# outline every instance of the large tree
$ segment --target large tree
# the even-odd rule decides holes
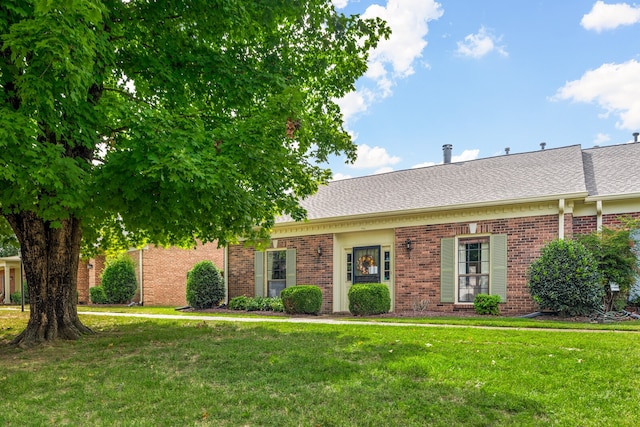
[[[297,201],[315,191],[330,175],[322,165],[330,154],[345,153],[351,160],[356,154],[335,100],[354,88],[354,83],[366,70],[367,54],[388,31],[383,21],[342,15],[326,0],[58,0],[2,0],[0,9],[0,214],[8,220],[20,243],[30,298],[29,326],[13,341],[23,347],[58,338],[75,339],[91,331],[78,320],[75,302],[78,263],[82,240],[90,243],[134,245],[145,243],[190,245],[217,240],[223,245],[241,236],[257,239],[267,236],[276,215],[285,214],[299,220],[305,216]]]

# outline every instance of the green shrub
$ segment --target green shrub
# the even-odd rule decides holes
[[[186,298],[188,304],[197,309],[210,308],[217,305],[224,299],[225,295],[224,284],[222,276],[218,268],[210,261],[205,260],[195,264],[192,270],[187,273]]]
[[[101,285],[106,296],[107,303],[114,304],[119,304],[128,303],[134,296],[137,288],[137,284],[134,261],[127,255],[122,256],[109,260],[106,265],[101,277]]]
[[[322,291],[318,286],[310,285],[299,285],[286,288],[281,291],[281,298],[284,309],[285,312],[289,314],[319,314],[322,306]]]
[[[284,305],[281,298],[279,297],[273,297],[268,299],[269,308],[271,311],[278,312],[285,312]]]
[[[247,308],[248,303],[251,298],[243,295],[241,296],[235,297],[230,300],[228,306],[229,309],[234,310],[246,310]]]
[[[542,310],[549,310],[558,312],[564,315],[579,315],[590,314],[602,307],[602,299],[604,292],[600,282],[600,276],[597,264],[591,253],[580,242],[568,240],[554,240],[545,246],[540,257],[532,263],[529,269],[529,289],[533,298],[539,305]]]
[[[475,298],[473,303],[474,307],[476,313],[483,315],[487,314],[490,315],[499,315],[499,304],[502,298],[498,295],[478,294]]]
[[[107,302],[107,297],[103,287],[101,286],[97,286],[89,288],[90,300],[93,304],[106,304]]]
[[[21,295],[21,291],[17,291],[15,292],[10,294],[10,299],[11,303],[16,304],[21,304],[22,302]],[[24,292],[25,290],[24,300],[25,304],[29,304],[29,298],[28,287],[26,283],[24,283]]]
[[[239,296],[231,299],[227,307],[232,310],[261,311],[265,311],[284,312],[284,306],[280,297],[272,297],[268,298],[264,297],[255,297],[255,298],[244,296]]]
[[[262,311],[263,309],[262,297],[253,297],[255,298],[251,298],[247,301],[246,308],[247,311]]]
[[[386,285],[378,283],[372,283],[368,284],[358,284],[352,285],[348,292],[349,306],[349,311],[355,315],[371,315],[389,312],[391,305],[391,301],[389,289]]]
[[[635,243],[628,228],[614,229],[603,227],[601,231],[585,235],[580,235],[576,237],[594,256],[601,276],[601,283],[606,292],[605,305],[605,311],[619,310],[625,307],[631,289],[636,282],[638,276],[637,259],[634,250]],[[619,285],[619,292],[611,292],[609,285],[612,281]]]

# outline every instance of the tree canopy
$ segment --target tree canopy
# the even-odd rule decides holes
[[[328,180],[330,172],[321,165],[329,155],[343,153],[353,160],[356,150],[343,126],[341,112],[335,101],[353,89],[355,81],[366,71],[367,55],[381,37],[389,35],[385,22],[340,14],[325,0],[160,0],[156,1],[90,0],[3,0],[0,8],[0,214],[8,220],[21,244],[30,293],[44,301],[70,300],[81,237],[88,243],[135,245],[146,243],[193,245],[197,241],[233,242],[237,237],[265,238],[277,215],[287,214],[298,220],[305,216],[298,202]],[[40,327],[35,340],[78,335]],[[32,311],[46,310],[53,319],[65,310],[48,301]]]

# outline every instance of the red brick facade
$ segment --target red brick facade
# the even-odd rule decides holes
[[[128,253],[136,266],[136,274],[138,282],[138,290],[133,301],[140,302],[140,285],[142,277],[142,301],[143,305],[166,306],[186,306],[186,274],[196,263],[203,260],[208,260],[214,263],[218,268],[223,269],[224,265],[224,250],[217,248],[217,243],[203,244],[194,249],[162,248],[153,246],[140,250],[133,250]],[[78,274],[78,287],[79,303],[89,303],[89,287],[100,286],[100,276],[104,268],[104,257],[99,257],[86,262],[80,263]],[[140,269],[140,261],[142,261],[142,273]],[[87,267],[91,264],[91,268]]]
[[[444,303],[440,301],[440,263],[441,239],[469,233],[465,222],[395,228],[394,268],[395,312],[412,311],[420,301],[428,301],[428,310],[451,312],[473,310],[472,304]],[[527,270],[532,261],[538,257],[543,246],[559,236],[559,214],[477,221],[478,233],[485,235],[507,235],[507,294],[506,303],[500,305],[501,313],[508,315],[526,314],[537,310],[537,306],[530,296],[527,285]],[[287,238],[278,238],[278,248],[296,248],[296,280],[298,284],[312,284],[320,286],[323,292],[323,313],[333,311],[333,244],[332,234]],[[231,245],[228,252],[229,260],[228,282],[229,298],[241,295],[254,296],[254,249]],[[576,232],[589,232],[595,223],[595,216],[575,218],[569,212],[563,217],[565,238],[570,238]],[[613,223],[617,215],[605,218],[605,224]],[[412,240],[412,251],[406,249],[406,239]],[[317,255],[317,247],[322,247],[322,256]]]

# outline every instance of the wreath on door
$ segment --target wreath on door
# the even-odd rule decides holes
[[[376,265],[374,258],[370,255],[367,254],[362,256],[358,259],[356,267],[358,271],[362,274],[368,275],[370,270],[370,267],[375,267]]]

